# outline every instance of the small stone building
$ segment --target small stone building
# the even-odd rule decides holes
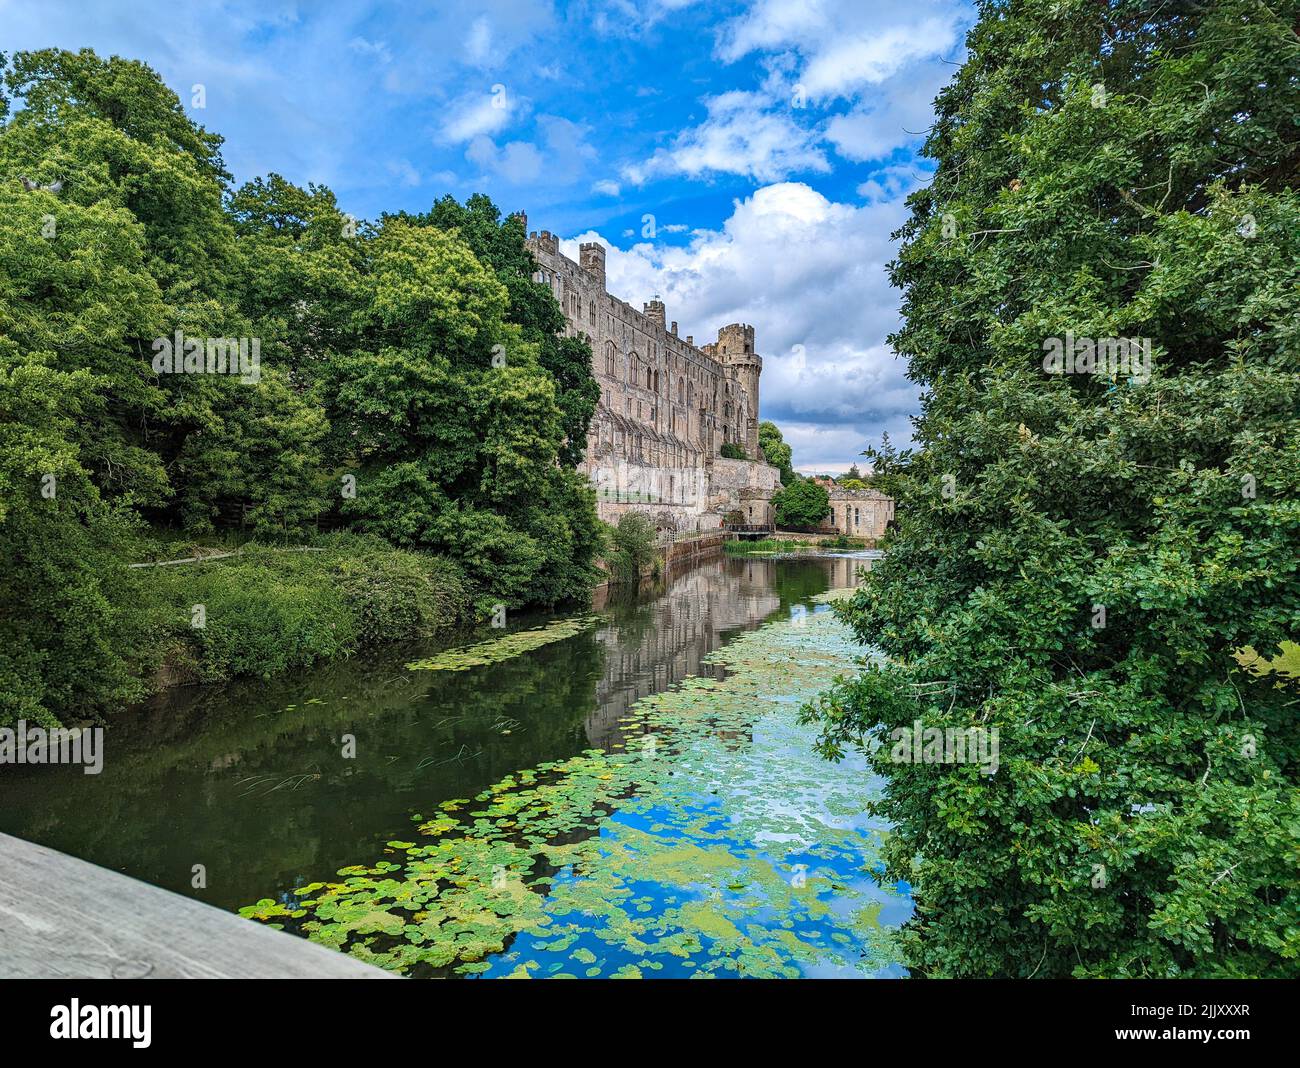
[[[895,510],[894,500],[874,489],[846,489],[836,484],[828,487],[831,513],[828,521],[839,533],[850,536],[878,539],[884,535],[888,523],[894,518]]]

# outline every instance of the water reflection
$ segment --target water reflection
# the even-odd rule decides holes
[[[281,896],[373,853],[377,842],[410,836],[410,814],[428,811],[441,800],[472,795],[514,770],[613,743],[619,719],[633,702],[701,671],[701,659],[733,635],[832,587],[851,585],[861,558],[842,556],[786,559],[718,559],[680,570],[640,591],[612,593],[596,606],[606,621],[598,628],[498,664],[463,672],[407,672],[403,664],[447,645],[395,649],[270,682],[180,689],[115,717],[106,742],[105,768],[100,776],[84,776],[78,768],[6,766],[0,770],[0,829],[217,905],[234,909],[271,891]],[[192,887],[194,865],[204,865],[207,887]],[[347,735],[355,739],[355,759],[342,757]],[[520,628],[544,621],[536,617],[515,622]]]

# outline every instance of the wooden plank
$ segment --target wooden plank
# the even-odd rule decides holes
[[[0,834],[0,978],[395,978],[392,974],[356,959],[186,897],[12,836]]]

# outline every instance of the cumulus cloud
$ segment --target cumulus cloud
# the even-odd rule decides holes
[[[898,197],[860,206],[833,202],[802,182],[766,184],[736,204],[719,230],[697,229],[684,246],[642,241],[622,250],[593,230],[562,243],[566,253],[576,259],[579,242],[598,239],[607,245],[607,278],[610,291],[637,306],[658,291],[668,306],[668,319],[680,321],[680,334],[694,334],[697,344],[713,339],[719,327],[733,321],[754,324],[758,350],[764,358],[760,415],[778,423],[794,445],[796,464],[819,470],[844,470],[885,430],[899,444],[910,439],[910,415],[917,407],[917,389],[905,376],[905,366],[889,349],[885,338],[898,324],[898,296],[889,284],[884,268],[895,252],[889,236],[906,215]]]
[[[658,149],[649,160],[624,168],[624,177],[638,185],[657,175],[678,173],[693,177],[714,173],[727,173],[750,177],[759,181],[773,181],[788,175],[812,171],[825,173],[831,169],[823,151],[815,146],[815,136],[795,123],[788,112],[774,108],[766,94],[734,90],[705,100],[708,115],[704,122],[679,134],[670,147]]]
[[[588,141],[589,127],[558,116],[539,115],[536,122],[539,143],[517,139],[499,147],[490,137],[480,136],[473,139],[467,149],[466,158],[487,174],[495,176],[512,185],[523,185],[535,181],[544,173],[551,184],[561,186],[575,182],[585,174],[588,166],[597,156],[596,150]]]
[[[798,80],[814,99],[853,95],[864,87],[881,82],[917,59],[946,54],[958,43],[962,29],[971,16],[968,8],[957,0],[873,0],[872,4],[857,0],[763,0],[721,27],[716,50],[719,57],[729,63],[755,52],[795,52],[803,61]]]
[[[766,72],[757,88],[725,92],[702,100],[708,112],[703,122],[682,131],[647,158],[625,164],[622,176],[635,185],[673,174],[694,177],[731,173],[764,182],[831,171],[825,148],[828,143],[843,157],[857,162],[887,158],[898,148],[915,145],[930,121],[932,98],[951,72],[937,61],[957,48],[971,13],[962,0],[881,0],[869,4],[856,0],[761,0],[744,13],[724,23],[717,33],[715,56],[726,64],[757,54]],[[839,101],[848,101],[848,109],[826,116],[823,109]]]
[[[447,144],[470,142],[503,130],[524,108],[524,104],[498,83],[489,90],[476,91],[463,96],[450,107],[448,117],[439,131],[438,140]]]
[[[851,111],[834,117],[826,126],[826,136],[841,156],[854,161],[887,159],[900,146],[917,147],[923,142],[933,121],[933,102],[940,89],[951,77],[953,68],[937,60],[915,64],[882,82],[878,89],[864,97]]]

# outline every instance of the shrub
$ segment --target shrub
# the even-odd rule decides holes
[[[829,514],[829,495],[826,489],[809,479],[798,479],[773,495],[773,502],[777,527],[815,527]]]
[[[656,560],[656,535],[653,525],[647,516],[639,512],[629,512],[621,516],[617,525],[611,530],[610,537],[611,550],[607,560],[612,577],[622,581],[635,581],[644,568]]]

